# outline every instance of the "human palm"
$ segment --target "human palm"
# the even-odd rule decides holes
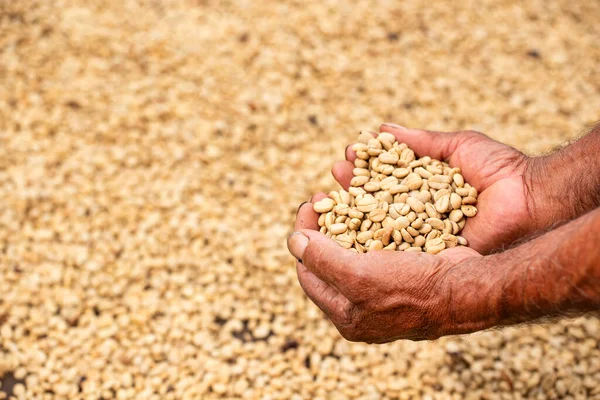
[[[469,131],[446,133],[396,127],[384,124],[379,131],[393,133],[399,142],[404,142],[419,156],[429,156],[433,158],[448,161],[451,166],[461,168],[465,180],[478,190],[477,216],[468,219],[461,235],[467,239],[471,248],[484,254],[509,246],[519,238],[536,230],[536,219],[530,204],[526,175],[528,170],[529,159],[519,151],[509,146],[493,140],[479,132]],[[332,170],[334,177],[343,187],[348,188],[352,176],[353,162],[356,156],[349,147],[346,153],[346,161],[338,162]]]
[[[320,193],[298,209],[294,234],[288,238],[288,247],[297,260],[298,279],[305,292],[330,319],[347,340],[380,343],[401,339],[433,339],[443,335],[473,332],[493,325],[488,317],[477,318],[469,307],[462,307],[473,299],[469,291],[456,290],[456,276],[472,276],[466,280],[470,283],[476,275],[485,277],[489,270],[481,255],[509,245],[520,237],[537,229],[528,182],[529,167],[532,160],[513,148],[495,141],[482,134],[470,131],[450,133],[433,132],[383,125],[380,131],[394,134],[397,140],[407,144],[418,155],[447,161],[452,167],[460,167],[465,180],[479,191],[476,216],[468,219],[461,234],[469,241],[470,247],[460,246],[444,250],[436,255],[401,252],[369,252],[365,254],[354,254],[347,251],[318,231],[318,215],[312,205],[327,195]],[[347,189],[353,176],[355,153],[348,146],[346,153],[346,160],[335,164],[332,171],[337,181]]]

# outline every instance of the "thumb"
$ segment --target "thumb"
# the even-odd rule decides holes
[[[441,160],[445,160],[449,159],[456,149],[458,145],[458,140],[456,140],[459,135],[455,132],[449,132],[449,133],[406,128],[401,126],[389,123],[383,123],[380,128],[380,132],[385,132],[393,134],[398,142],[404,143],[415,152],[418,157],[428,156],[435,159]]]
[[[333,240],[318,231],[304,229],[292,233],[288,238],[288,247],[293,256],[297,258],[305,267],[323,281],[337,287],[339,283],[352,279],[352,274],[357,259],[361,256],[343,248]]]

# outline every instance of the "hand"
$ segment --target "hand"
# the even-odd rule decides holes
[[[379,131],[393,133],[399,142],[406,143],[419,156],[429,156],[435,159],[445,160],[453,167],[460,167],[465,180],[478,190],[477,216],[468,219],[461,235],[467,239],[469,246],[479,252],[486,254],[497,249],[504,249],[520,238],[542,228],[539,222],[541,218],[540,213],[534,205],[528,183],[529,167],[535,160],[509,146],[493,140],[478,132],[469,131],[446,133],[404,128],[393,125],[383,124]],[[346,149],[346,161],[335,163],[332,173],[341,186],[348,190],[356,157],[350,146]]]
[[[472,299],[473,290],[478,284],[464,278],[465,273],[457,273],[465,267],[477,277],[476,270],[487,274],[493,268],[475,268],[484,257],[468,247],[458,247],[445,250],[434,256],[430,254],[386,251],[376,251],[358,254],[346,250],[318,231],[318,214],[313,209],[313,203],[323,198],[326,194],[319,194],[299,208],[294,232],[288,239],[288,249],[298,259],[297,270],[299,282],[308,296],[331,320],[342,335],[348,340],[381,343],[402,339],[420,340],[437,338],[444,335],[473,332],[493,325],[486,312],[492,307],[481,306],[481,301]],[[490,282],[487,277],[476,281]],[[484,310],[479,319],[478,309]]]

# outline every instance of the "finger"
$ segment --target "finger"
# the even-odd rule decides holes
[[[356,266],[361,258],[361,255],[353,253],[345,249],[331,239],[317,231],[303,229],[305,230],[297,231],[288,237],[288,247],[290,251],[298,260],[302,260],[302,264],[319,278],[327,283],[332,285],[342,293],[345,294],[344,287],[348,287],[355,279],[354,271]]]
[[[332,169],[332,174],[338,183],[347,191],[350,186],[351,180],[353,177],[353,172],[354,164],[349,161],[340,161],[335,163]]]
[[[299,282],[302,288],[309,298],[335,323],[344,318],[344,312],[350,304],[349,300],[345,298],[342,294],[333,287],[320,279],[309,270],[301,263],[297,261],[297,273]]]
[[[458,263],[463,261],[468,258],[477,257],[481,257],[481,254],[472,248],[460,246],[461,247],[456,247],[443,250],[437,255],[444,257],[448,259],[454,263]]]
[[[345,156],[346,160],[351,162],[353,163],[356,159],[357,158],[356,153],[352,148],[353,145],[348,145],[345,150]]]
[[[322,200],[323,198],[328,197],[326,193],[321,192],[316,194],[311,198],[311,203],[313,203],[313,204],[318,201]]]
[[[448,160],[456,149],[458,143],[456,142],[457,133],[453,132],[439,132],[416,129],[409,129],[397,125],[385,123],[381,125],[380,132],[387,132],[393,134],[399,143],[406,143],[415,153],[418,157],[427,156],[440,160]]]
[[[294,229],[297,230],[306,229],[315,230],[319,230],[318,222],[319,214],[313,208],[313,203],[307,202],[300,206],[297,213],[295,225]]]
[[[314,203],[328,196],[324,193],[317,193],[311,198],[310,202],[306,202],[301,204],[297,211],[295,226],[295,230],[306,229],[319,230],[318,222],[319,214],[314,209]]]

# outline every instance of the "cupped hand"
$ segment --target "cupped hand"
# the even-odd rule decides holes
[[[318,214],[313,209],[313,203],[323,198],[325,194],[319,194],[299,208],[294,233],[288,237],[288,248],[297,260],[297,270],[299,282],[308,296],[329,318],[347,340],[373,343],[382,343],[402,339],[421,340],[438,338],[445,335],[472,332],[492,326],[488,318],[476,318],[472,307],[467,307],[472,301],[474,285],[464,278],[463,268],[485,272],[490,269],[475,268],[483,257],[471,248],[459,247],[445,250],[436,255],[383,250],[357,254],[343,248],[326,236],[318,232]],[[455,277],[461,277],[459,283]]]
[[[468,131],[447,133],[405,128],[389,124],[383,124],[379,131],[394,134],[398,141],[405,143],[420,157],[427,156],[436,159],[447,161],[451,167],[460,167],[466,181],[478,190],[477,215],[468,219],[461,235],[467,239],[470,247],[481,253],[485,254],[508,247],[517,240],[540,229],[538,222],[540,218],[533,205],[528,179],[529,165],[534,161],[514,148],[496,141],[478,132]],[[350,146],[346,149],[346,160],[335,164],[331,172],[342,187],[348,190],[356,157]]]

